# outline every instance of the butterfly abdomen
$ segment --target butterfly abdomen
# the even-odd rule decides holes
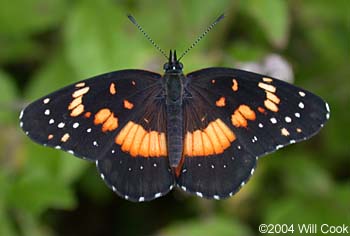
[[[166,73],[164,77],[166,81],[166,96],[167,118],[167,136],[168,150],[169,162],[171,167],[177,167],[180,161],[182,156],[183,146],[183,117],[182,96],[183,92],[182,77],[182,73]]]
[[[179,163],[181,159],[183,147],[183,119],[182,106],[177,104],[171,104],[167,105],[167,133],[168,147],[168,151],[170,166],[172,167],[176,167]]]

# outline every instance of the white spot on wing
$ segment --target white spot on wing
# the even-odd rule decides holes
[[[261,123],[258,124],[259,128],[263,128],[263,124]]]
[[[160,193],[157,193],[153,196],[156,198],[160,197],[161,195],[162,197],[162,193],[158,192]]]
[[[61,122],[60,122],[57,127],[59,128],[63,128],[65,125],[65,123]]]
[[[24,111],[22,109],[19,116],[19,119],[22,119]]]
[[[255,171],[254,167],[253,170],[252,168],[250,174],[253,175]]]
[[[272,124],[276,124],[277,122],[276,118],[272,117],[270,120]]]
[[[295,113],[295,115],[294,113],[295,117],[300,118],[300,113]]]
[[[302,97],[304,97],[306,95],[303,91],[299,91],[299,95]]]
[[[45,115],[50,115],[50,110],[48,109],[47,108],[44,112]]]
[[[77,122],[76,122],[73,124],[73,128],[78,128],[79,127],[79,123]]]
[[[91,128],[89,128],[86,130],[89,134],[91,132]]]
[[[195,194],[200,197],[203,197],[203,194],[200,192],[196,192]]]
[[[289,123],[293,120],[289,117],[287,116],[286,115],[285,120],[288,124]]]
[[[49,122],[49,124],[53,124],[55,122],[54,119],[50,119]]]
[[[326,109],[328,112],[329,114],[330,112],[329,104],[327,102],[325,103]]]
[[[213,198],[216,200],[220,200],[220,197],[218,195],[214,195]]]
[[[298,107],[301,109],[305,108],[304,107],[304,103],[303,102],[299,102]]]
[[[20,127],[23,127],[23,122],[20,122]]]
[[[50,100],[49,98],[45,98],[43,101],[44,104],[48,104]]]
[[[137,200],[140,202],[141,202],[145,201],[144,197],[141,197]]]

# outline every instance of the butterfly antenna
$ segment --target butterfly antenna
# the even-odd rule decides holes
[[[223,14],[221,14],[205,31],[193,42],[191,46],[184,51],[178,60],[180,61],[180,59],[184,57],[190,50],[196,46],[209,31],[218,23],[223,19],[225,15]]]
[[[154,47],[160,52],[168,59],[169,59],[165,52],[154,42],[151,38],[143,29],[137,22],[135,18],[130,14],[127,15],[127,16],[132,23],[139,29],[139,31],[143,33],[143,34]]]

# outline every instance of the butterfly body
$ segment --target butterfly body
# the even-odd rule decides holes
[[[166,85],[165,90],[165,96],[167,115],[167,126],[168,154],[170,165],[171,167],[176,168],[179,164],[182,156],[183,142],[183,110],[182,103],[183,105],[184,85],[185,77],[182,71],[183,66],[178,61],[176,57],[176,50],[173,55],[171,50],[168,63],[164,65],[165,73],[163,77]]]

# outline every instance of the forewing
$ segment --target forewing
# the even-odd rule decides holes
[[[150,200],[168,192],[173,183],[173,178],[168,169],[168,162],[166,150],[165,129],[165,102],[160,96],[162,92],[162,80],[160,75],[150,72],[139,70],[125,70],[105,74],[76,83],[44,97],[32,103],[21,112],[20,119],[20,125],[29,137],[40,144],[64,150],[84,159],[95,161],[103,179],[118,194],[133,201]]]
[[[178,178],[179,185],[187,191],[209,198],[221,198],[229,196],[238,190],[241,185],[245,183],[254,170],[257,158],[282,147],[309,138],[318,132],[329,117],[329,107],[322,99],[307,91],[282,81],[266,76],[240,70],[221,68],[209,68],[191,73],[187,77],[186,90],[188,94],[184,102],[185,137],[184,160],[181,174]]]

